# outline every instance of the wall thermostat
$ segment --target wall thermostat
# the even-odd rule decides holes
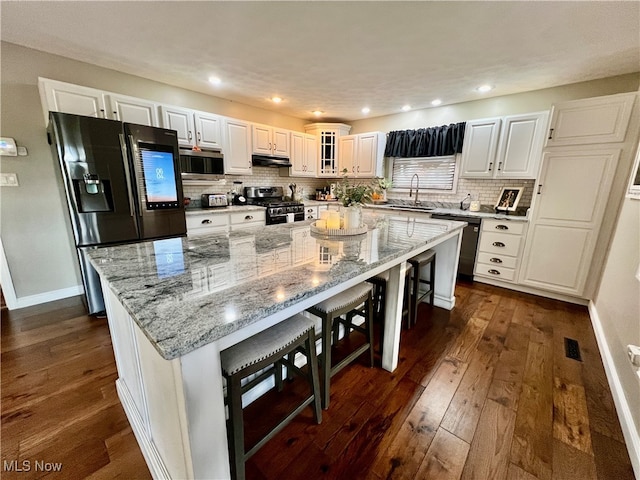
[[[17,147],[14,139],[9,137],[0,137],[0,155],[5,156],[18,156]]]

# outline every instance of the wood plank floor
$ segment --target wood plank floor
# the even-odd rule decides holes
[[[331,405],[320,425],[315,425],[309,408],[266,445],[246,464],[249,479],[529,479],[634,479],[633,473],[589,319],[585,308],[479,284],[459,283],[456,291],[457,307],[449,312],[422,304],[417,327],[403,331],[398,369],[392,373],[357,362],[333,377]],[[2,310],[1,350],[2,424],[2,478],[96,478],[144,479],[150,476],[115,392],[116,372],[106,320],[87,317],[78,297],[9,313]],[[270,392],[246,409],[247,437],[249,443],[277,418],[272,412],[281,411],[305,390],[302,380],[293,380],[281,394]],[[565,357],[564,337],[579,341],[582,362]],[[62,471],[36,471],[36,461],[62,465]],[[6,462],[18,461],[10,472]]]

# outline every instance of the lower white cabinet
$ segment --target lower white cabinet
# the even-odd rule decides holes
[[[307,206],[309,205],[305,206],[305,220],[313,220],[318,218],[318,207],[314,206]]]
[[[517,282],[517,275],[524,243],[524,235],[527,227],[526,222],[503,219],[483,219],[474,273],[477,276],[481,276],[508,282]]]
[[[205,234],[222,233],[228,231],[229,227],[229,215],[226,213],[200,212],[197,214],[192,214],[186,215],[187,232],[188,236],[207,235]]]
[[[256,226],[265,225],[266,221],[266,210],[255,210],[249,211],[234,212],[229,214],[230,227],[231,231],[248,226]]]

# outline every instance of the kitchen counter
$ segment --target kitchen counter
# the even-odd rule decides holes
[[[489,218],[507,221],[511,221],[528,222],[528,217],[526,214],[500,213],[496,213],[493,208],[485,206],[479,212],[473,212],[469,210],[463,210],[459,208],[454,208],[442,206],[429,206],[429,204],[422,205],[425,209],[423,213],[429,214],[448,215],[467,217],[484,218]],[[414,212],[410,205],[406,205],[409,208],[403,209],[401,204],[395,204],[389,203],[387,204],[367,204],[364,208],[373,209],[377,209],[387,211]]]
[[[224,213],[226,214],[236,212],[265,210],[265,206],[253,205],[231,205],[231,206],[211,208],[189,208],[185,209],[185,215],[197,215],[220,214]]]
[[[453,308],[456,273],[464,222],[433,220],[422,214],[398,215],[368,209],[363,216],[369,228],[367,233],[351,237],[328,237],[311,234],[309,221],[266,226],[192,238],[183,237],[95,249],[88,256],[100,275],[118,373],[116,390],[153,478],[230,478],[230,472],[227,446],[224,389],[220,360],[221,351],[271,326],[383,271],[389,271],[385,311],[383,368],[393,371],[398,365],[402,314],[402,302],[407,259],[432,248],[438,255],[434,305],[449,309]]]

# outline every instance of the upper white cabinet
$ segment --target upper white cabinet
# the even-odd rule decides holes
[[[636,93],[626,93],[588,99],[563,102],[554,105],[552,111],[552,117],[546,142],[546,146],[558,146],[623,142],[625,137]]]
[[[531,179],[536,178],[544,142],[548,112],[536,112],[534,113],[476,120],[467,122],[461,162],[462,166],[461,176],[465,178],[500,178]]]
[[[201,112],[174,106],[161,106],[162,117],[164,128],[175,130],[178,135],[178,141],[180,145],[190,147],[197,146],[202,148],[206,148],[219,150],[223,150],[222,133],[222,117],[205,112]]]
[[[251,126],[248,122],[229,118],[224,119],[224,139],[225,145],[224,154],[225,174],[231,174],[249,175],[252,173]]]
[[[338,139],[342,136],[348,135],[351,128],[350,125],[334,123],[315,123],[306,125],[305,130],[307,134],[315,135],[318,139],[318,162],[317,177],[336,177],[340,176],[338,162],[339,144]]]
[[[46,106],[45,117],[45,122],[48,123],[48,112],[53,111],[102,118],[110,118],[107,112],[105,94],[103,91],[87,87],[75,85],[47,79],[39,78],[39,87],[42,103]]]
[[[368,178],[379,176],[383,176],[383,159],[386,137],[384,133],[380,132],[371,132],[362,134],[342,136],[339,139],[339,172],[341,173],[346,169],[348,175],[355,177]]]
[[[290,160],[292,164],[289,172],[290,176],[309,177],[315,177],[317,170],[317,138],[313,135],[297,132],[291,132],[291,151]]]
[[[253,152],[254,154],[283,157],[290,158],[290,131],[266,125],[253,124],[252,128]]]
[[[196,143],[199,147],[219,150],[223,150],[223,145],[222,126],[223,120],[221,116],[205,112],[195,112],[194,116],[196,136]]]
[[[160,109],[162,117],[162,123],[164,128],[174,130],[177,132],[178,143],[183,146],[187,146],[192,147],[195,143],[195,138],[194,133],[195,129],[194,124],[194,115],[192,110],[171,106],[161,106]]]
[[[107,94],[110,117],[116,120],[143,125],[152,126],[159,126],[157,114],[158,105],[156,103],[140,99],[135,97],[131,97],[117,94]]]

